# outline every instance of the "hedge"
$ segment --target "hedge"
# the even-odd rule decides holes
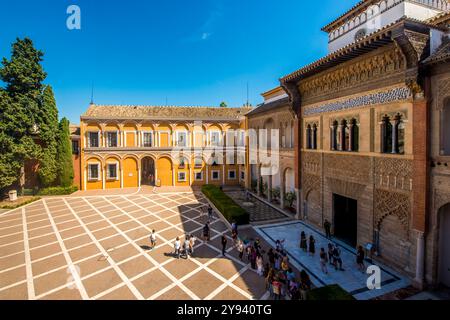
[[[42,189],[37,192],[37,195],[43,196],[62,195],[69,195],[79,190],[77,186],[73,186],[71,187],[53,187]]]
[[[356,300],[354,297],[338,285],[330,285],[319,288],[313,289],[307,293],[307,300],[324,301],[330,301],[335,300],[339,301]]]
[[[215,206],[229,222],[235,221],[239,225],[244,225],[249,224],[249,213],[237,204],[227,195],[218,187],[213,185],[206,185],[202,187],[202,191],[205,195]]]
[[[41,199],[40,197],[34,197],[30,199],[19,204],[13,205],[8,205],[0,206],[0,209],[12,210],[26,205]]]

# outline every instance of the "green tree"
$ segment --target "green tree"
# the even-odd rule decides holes
[[[0,98],[0,144],[2,152],[0,158],[0,190],[9,187],[19,181],[22,187],[24,181],[24,164],[26,160],[40,157],[40,147],[36,144],[34,138],[38,131],[36,116],[39,112],[39,103],[42,90],[42,82],[46,76],[41,65],[43,53],[35,49],[30,39],[26,38],[17,40],[12,46],[11,60],[3,58],[0,70],[0,78],[6,85],[5,89],[1,89]]]
[[[36,117],[36,122],[39,129],[39,133],[42,149],[42,155],[39,164],[39,178],[42,185],[46,187],[53,185],[56,180],[57,174],[57,164],[56,160],[57,154],[57,136],[59,127],[58,120],[58,112],[52,88],[51,86],[46,86],[43,92],[38,113]]]
[[[221,108],[226,108],[228,106],[226,102],[221,102],[220,105]]]
[[[70,187],[73,183],[74,174],[73,169],[72,150],[71,145],[69,125],[70,125],[69,121],[64,117],[59,124],[58,148],[57,151],[57,168],[58,178],[57,180],[60,186],[65,187]]]

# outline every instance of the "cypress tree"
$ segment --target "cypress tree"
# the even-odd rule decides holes
[[[57,152],[57,141],[59,125],[58,122],[58,112],[52,88],[51,86],[46,86],[43,92],[38,115],[37,114],[36,121],[39,128],[39,133],[42,149],[42,153],[39,164],[39,178],[41,183],[45,188],[55,183],[57,175],[57,164],[56,160]]]
[[[59,126],[58,147],[57,155],[58,181],[59,185],[63,187],[68,187],[72,186],[74,177],[72,157],[72,151],[70,137],[69,122],[65,117],[60,122]]]
[[[6,88],[1,90],[0,97],[0,146],[2,151],[0,157],[0,190],[17,183],[20,178],[20,185],[24,183],[23,169],[25,160],[41,157],[41,149],[34,141],[38,130],[35,116],[39,113],[39,103],[42,90],[42,81],[47,77],[41,65],[43,53],[35,49],[30,39],[26,38],[22,40],[18,38],[12,46],[11,60],[3,58],[0,70],[0,79],[6,84]]]

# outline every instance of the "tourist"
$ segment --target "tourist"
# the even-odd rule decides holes
[[[239,258],[242,262],[243,258],[244,251],[245,249],[244,244],[242,240],[239,240],[237,248],[239,253]]]
[[[324,223],[324,228],[326,233],[326,237],[327,239],[331,239],[331,223],[326,219]]]
[[[341,252],[340,248],[336,245],[334,248],[333,252],[333,256],[334,264],[336,270],[345,271],[342,266]]]
[[[281,267],[282,272],[286,274],[288,272],[289,268],[289,260],[287,256],[285,256],[282,258]]]
[[[276,271],[277,269],[277,271],[281,269],[281,265],[282,259],[280,254],[276,252],[275,253],[275,260],[274,267]]]
[[[251,260],[251,256],[253,247],[250,243],[249,241],[246,246],[246,247],[245,251],[246,249],[247,258],[247,262],[250,262]]]
[[[193,256],[194,252],[195,243],[196,241],[196,237],[194,235],[190,235],[189,242],[189,247],[190,255]]]
[[[298,282],[295,281],[295,278],[294,280],[290,282],[289,288],[289,292],[291,299],[291,300],[295,300],[295,301],[300,299],[299,285]]]
[[[231,224],[232,231],[236,232],[237,235],[238,233],[238,226],[236,222],[236,221],[233,220],[232,225]]]
[[[271,269],[270,264],[267,262],[264,268],[263,276],[266,278],[268,274],[270,269]]]
[[[301,232],[300,248],[305,252],[307,252],[307,240],[306,235],[304,231]]]
[[[257,256],[257,252],[255,248],[251,247],[251,252],[250,259],[251,267],[254,271],[256,268],[256,262]]]
[[[156,244],[156,231],[154,230],[153,229],[150,235],[150,250],[153,250],[155,248]]]
[[[291,270],[293,269],[289,267],[287,273],[286,272],[287,278],[287,280],[290,281],[294,281],[295,279],[295,274],[293,270]]]
[[[328,274],[327,266],[328,260],[327,253],[326,253],[324,248],[321,248],[320,253],[320,261],[321,269],[323,273]]]
[[[185,240],[183,244],[183,254],[186,258],[187,260],[189,257],[189,245],[190,241],[189,236],[186,236]]]
[[[275,263],[275,255],[272,248],[270,248],[267,254],[268,255],[268,259],[271,266],[272,267],[274,267]]]
[[[264,270],[263,259],[261,255],[262,254],[257,254],[256,263],[257,268],[257,272],[259,276],[263,276]]]
[[[257,252],[260,252],[261,248],[260,240],[261,239],[257,238],[254,243],[254,247]]]
[[[301,299],[303,300],[307,300],[307,293],[311,288],[311,281],[308,274],[307,275],[306,271],[302,270],[300,274],[300,291]]]
[[[329,243],[328,246],[328,256],[329,264],[331,265],[335,265],[334,256],[334,247],[333,243]]]
[[[233,230],[232,233],[233,244],[235,247],[238,243],[237,238],[238,240],[238,236],[235,230]]]
[[[365,253],[362,246],[359,246],[357,251],[356,260],[357,261],[358,269],[364,273],[365,273],[365,265],[364,263]]]
[[[208,208],[208,216],[210,220],[211,221],[213,217],[213,207],[212,209],[211,204]]]
[[[209,225],[207,222],[203,228],[203,237],[205,242],[209,241],[210,237],[210,234]]]
[[[226,254],[227,239],[225,235],[222,235],[221,241],[222,247],[222,255],[225,256]]]
[[[315,254],[315,240],[313,236],[311,235],[309,239],[309,252],[311,256],[314,256]]]
[[[270,270],[269,270],[265,280],[266,284],[266,290],[268,290],[272,299],[273,296],[273,285],[272,285],[274,278],[274,271],[271,267]]]
[[[178,259],[180,258],[181,242],[179,238],[180,237],[177,237],[175,242],[174,245],[174,252],[175,250],[174,254],[177,258]]]
[[[281,300],[281,290],[282,284],[279,282],[277,277],[276,276],[272,282],[272,288],[274,300]]]

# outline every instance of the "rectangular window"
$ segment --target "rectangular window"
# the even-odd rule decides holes
[[[228,173],[228,179],[231,180],[235,180],[236,178],[236,171],[234,170],[229,170]]]
[[[143,135],[143,146],[146,147],[152,147],[153,145],[152,137],[152,133],[150,132],[144,132]]]
[[[220,146],[220,132],[211,132],[210,135],[210,146]]]
[[[107,147],[112,148],[114,148],[118,146],[118,136],[117,132],[107,132]]]
[[[187,147],[187,133],[185,132],[177,132],[177,146],[180,147]]]
[[[179,172],[178,175],[178,181],[181,182],[185,182],[186,180],[186,173],[184,172]]]
[[[216,170],[214,171],[212,171],[212,180],[216,180],[216,181],[220,179],[220,172]]]
[[[196,172],[195,175],[195,180],[198,181],[203,181],[203,172]]]
[[[88,179],[91,180],[100,180],[99,171],[99,164],[89,164],[88,167]]]
[[[196,168],[200,168],[204,165],[203,164],[202,158],[195,158],[195,166]]]
[[[78,155],[79,153],[79,141],[77,140],[72,140],[72,152],[74,155]]]
[[[89,132],[88,135],[88,146],[91,148],[98,148],[99,146],[99,132]]]
[[[118,180],[117,167],[118,169],[117,164],[108,164],[107,167],[107,178],[110,180]]]

